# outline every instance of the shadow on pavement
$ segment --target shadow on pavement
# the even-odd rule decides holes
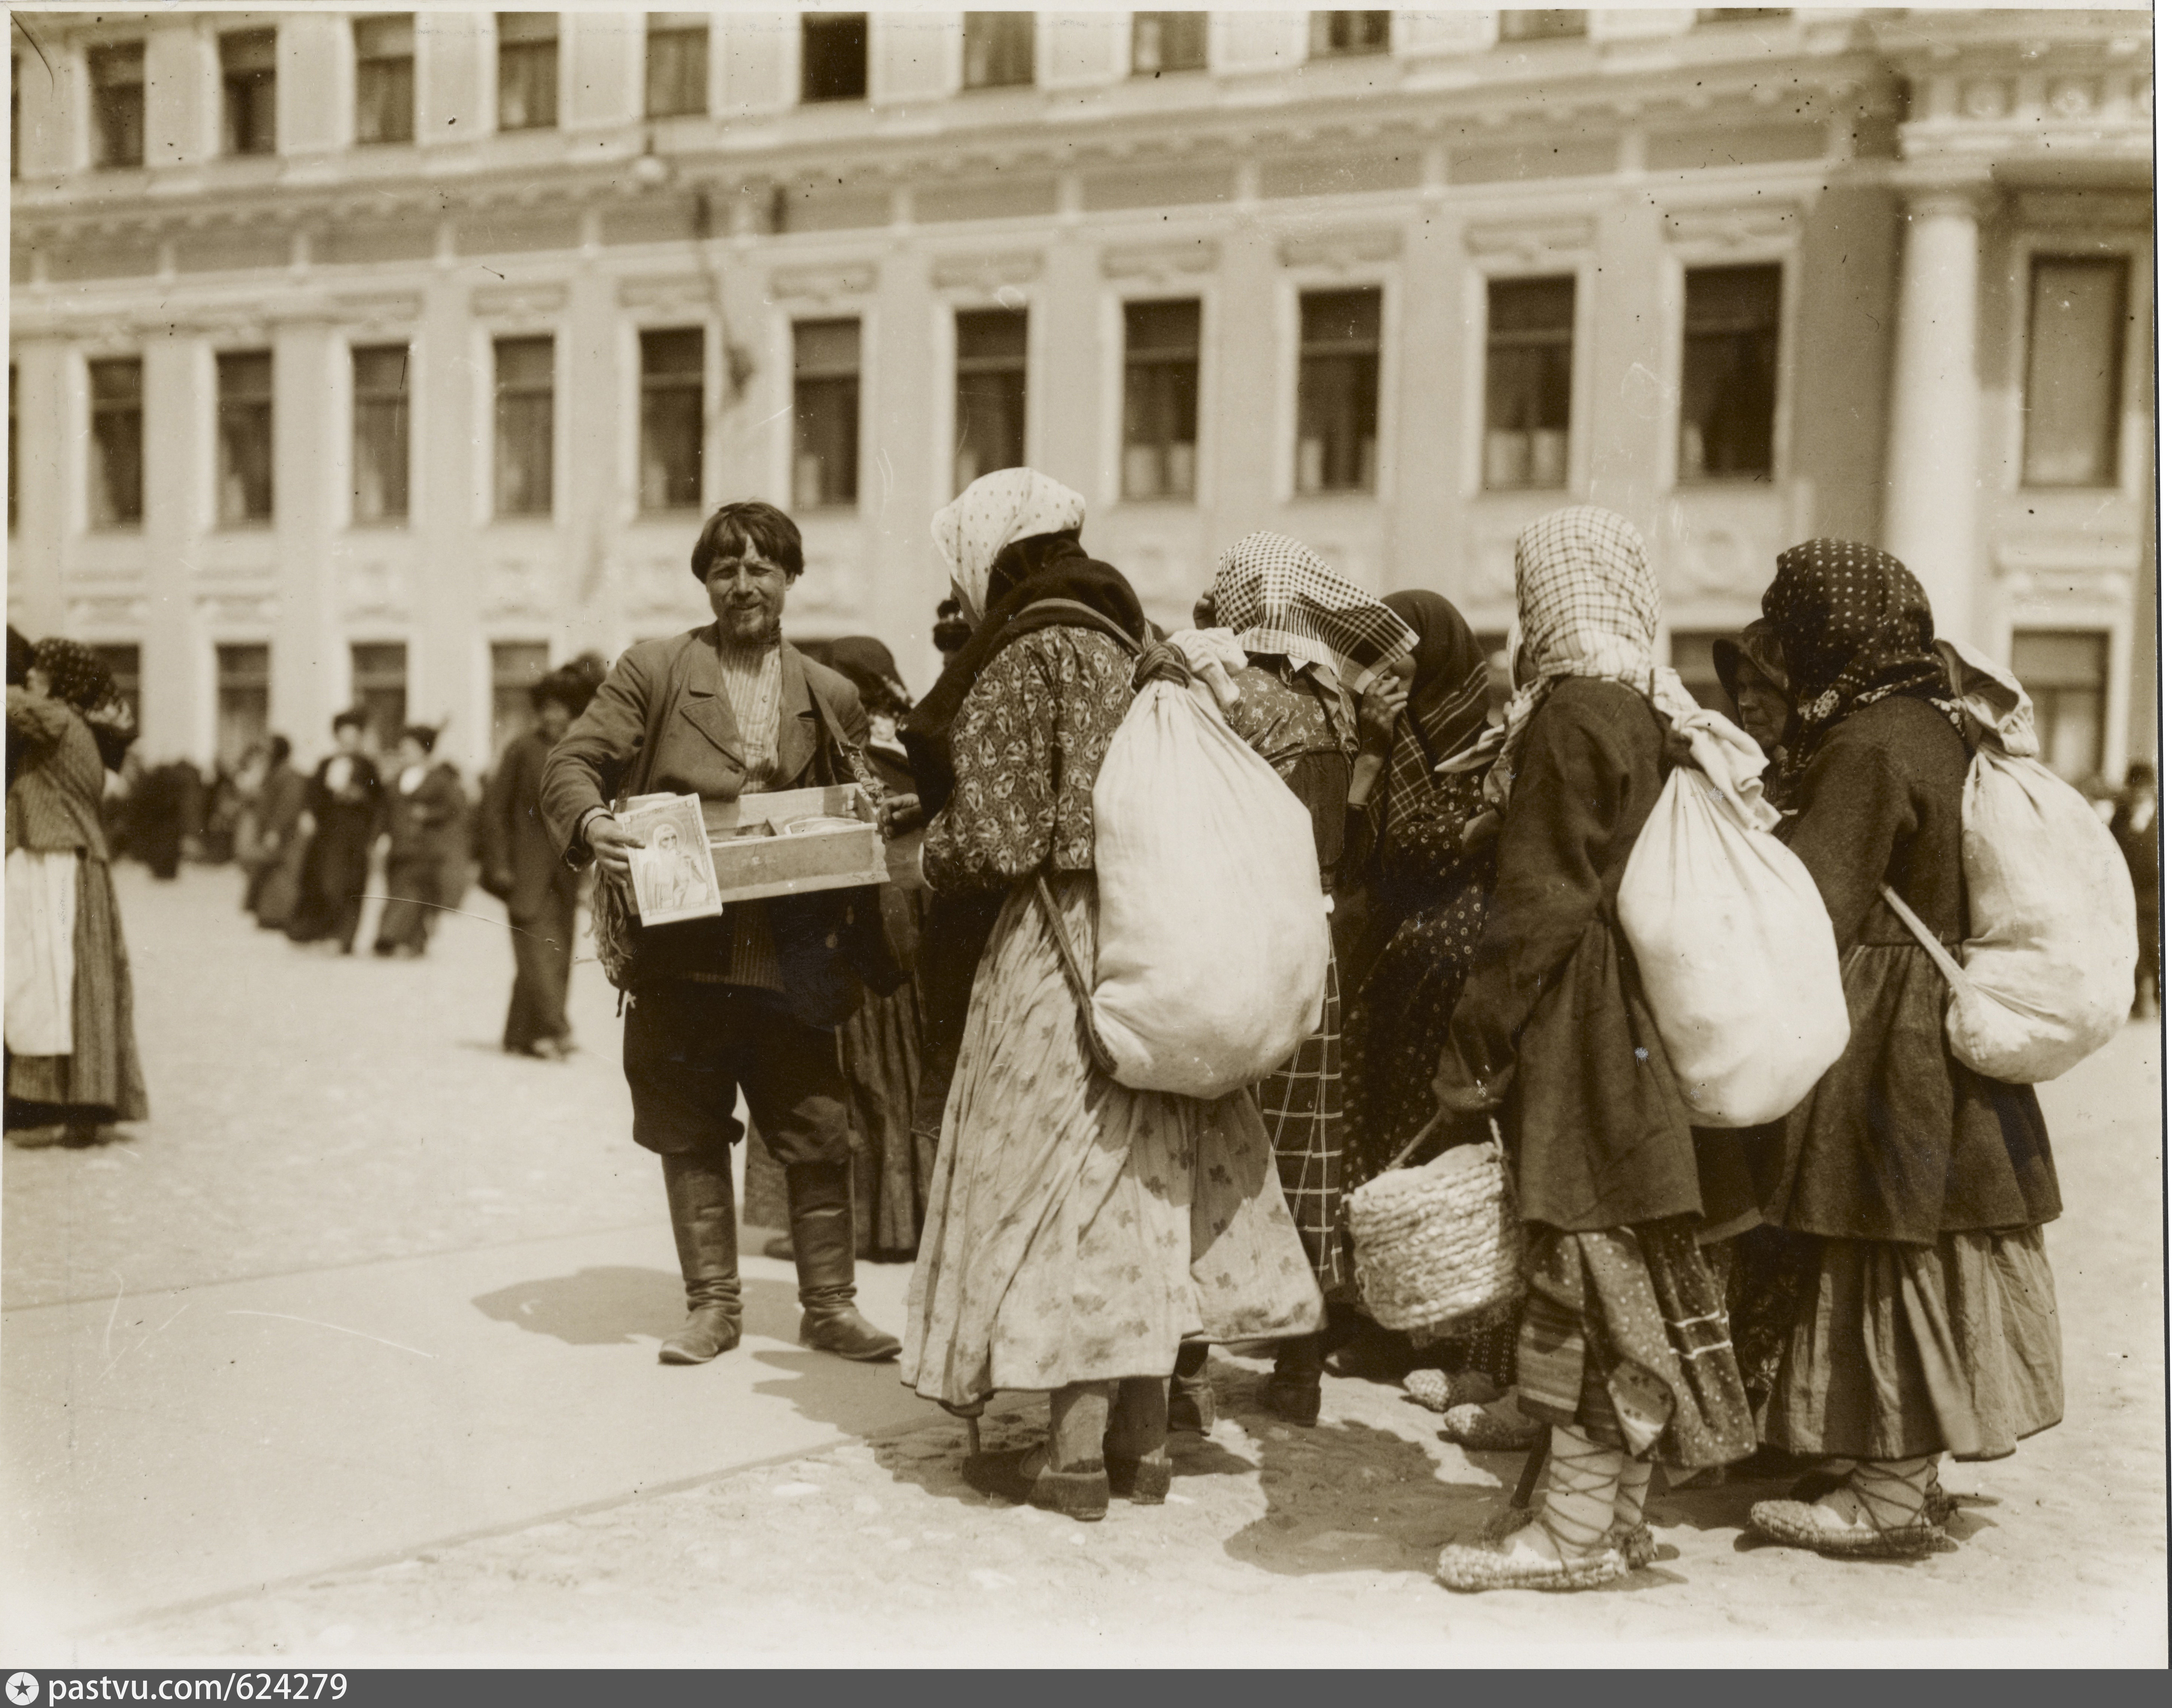
[[[471,1303],[489,1317],[574,1345],[624,1344],[645,1338],[659,1339],[675,1331],[685,1317],[680,1277],[657,1269],[623,1266],[583,1269],[575,1274],[524,1282],[476,1297]]]

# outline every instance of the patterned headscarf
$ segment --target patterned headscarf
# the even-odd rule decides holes
[[[51,638],[35,644],[31,665],[45,675],[52,696],[87,714],[117,698],[113,676],[107,664],[87,647],[66,638]]]
[[[1622,516],[1595,506],[1573,506],[1553,512],[1524,529],[1514,547],[1519,625],[1530,678],[1519,684],[1506,709],[1503,749],[1487,777],[1487,804],[1505,809],[1530,720],[1558,681],[1573,676],[1613,681],[1633,688],[1670,718],[1687,717],[1699,709],[1675,671],[1653,662],[1660,613],[1659,591],[1640,535]]]
[[[1790,682],[1793,709],[1785,746],[1788,775],[1804,770],[1825,733],[1852,711],[1897,694],[1923,699],[1938,708],[1965,737],[1965,729],[1944,664],[1935,649],[1933,612],[1922,585],[1897,558],[1867,543],[1814,538],[1779,554],[1777,575],[1762,598],[1763,613],[1778,633]]]
[[[1246,536],[1223,552],[1212,583],[1216,620],[1250,653],[1283,655],[1329,690],[1338,733],[1347,746],[1356,744],[1355,698],[1393,662],[1414,649],[1417,636],[1379,600],[1337,574],[1312,550],[1285,535],[1262,531]]]
[[[987,611],[989,576],[1001,548],[1016,540],[1082,529],[1087,506],[1083,496],[1032,469],[1021,467],[998,471],[976,479],[933,519],[933,536],[947,562],[967,618],[976,626]]]
[[[1444,596],[1427,590],[1406,590],[1385,595],[1383,602],[1410,627],[1417,635],[1416,667],[1406,712],[1429,765],[1436,765],[1466,748],[1487,728],[1487,655],[1459,610]]]

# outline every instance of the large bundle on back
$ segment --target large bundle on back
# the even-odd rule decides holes
[[[1155,680],[1137,695],[1113,740],[1094,785],[1095,858],[1099,893],[1099,930],[1092,1015],[1121,1084],[1211,1099],[1255,1082],[1287,1059],[1318,1025],[1325,986],[1330,935],[1307,809],[1266,763],[1230,730],[1202,692]]]

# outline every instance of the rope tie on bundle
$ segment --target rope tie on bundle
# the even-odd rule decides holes
[[[1164,641],[1148,641],[1142,649],[1132,675],[1133,692],[1142,692],[1151,682],[1165,682],[1182,688],[1190,687],[1195,676],[1182,652]]]

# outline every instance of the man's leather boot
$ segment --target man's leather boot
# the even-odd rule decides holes
[[[702,1364],[739,1344],[741,1337],[742,1303],[737,1260],[737,1226],[728,1150],[666,1153],[662,1159],[668,1199],[690,1314],[682,1328],[661,1344],[660,1362],[676,1365]]]
[[[788,1200],[803,1315],[798,1334],[801,1344],[859,1361],[879,1361],[899,1355],[900,1340],[874,1327],[856,1309],[854,1276],[855,1239],[848,1162],[790,1164],[786,1168]]]

